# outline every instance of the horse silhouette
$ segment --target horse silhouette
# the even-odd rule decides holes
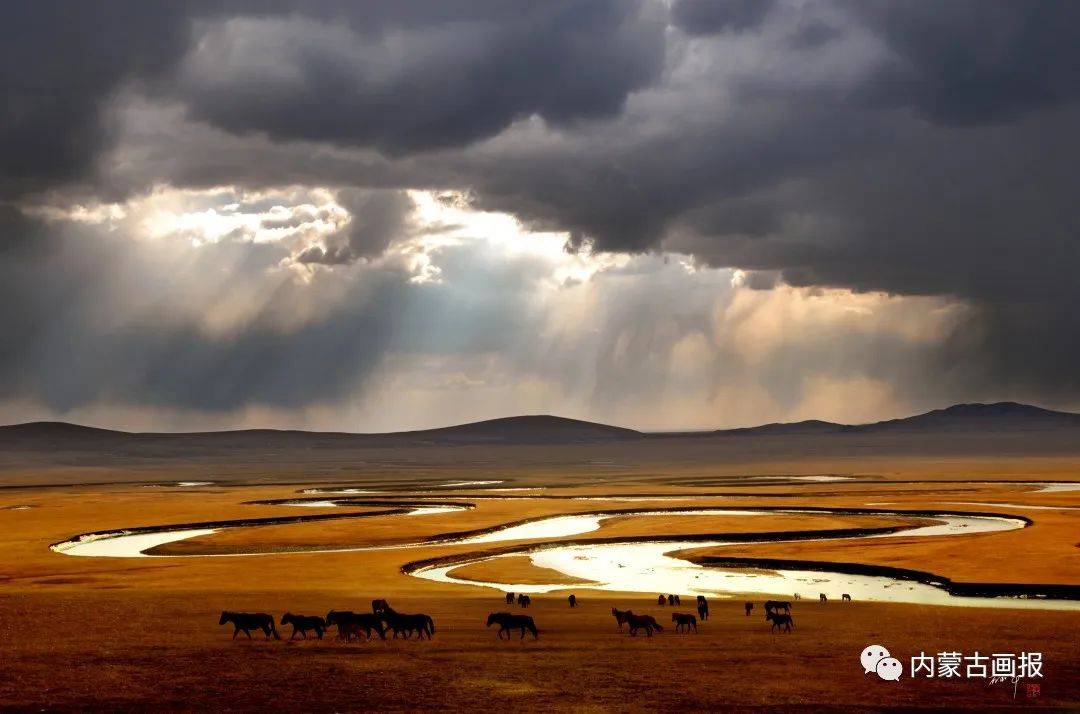
[[[430,641],[435,631],[433,619],[425,614],[408,614],[398,613],[387,605],[381,616],[389,629],[393,631],[393,639],[397,638],[400,633],[404,639],[409,639],[414,632],[418,635],[418,639],[424,639],[425,634]]]
[[[635,614],[631,611],[625,611],[626,622],[631,636],[636,636],[638,629],[645,629],[647,636],[651,637],[654,630],[658,632],[662,632],[663,628],[652,616],[644,615],[640,616]]]
[[[519,639],[523,640],[527,632],[532,632],[534,639],[538,639],[538,631],[535,625],[534,620],[531,616],[513,614],[506,612],[498,612],[489,614],[487,621],[488,628],[493,624],[497,624],[501,627],[496,634],[501,640],[505,631],[507,641],[511,638],[510,630],[517,629],[521,630]]]
[[[793,597],[795,601],[801,600],[801,596],[800,594],[796,592]]]
[[[517,597],[517,601],[519,606],[523,608],[528,608],[531,604],[531,596],[521,593],[519,593]]]
[[[770,612],[766,614],[766,619],[771,621],[770,633],[780,628],[786,628],[781,631],[790,633],[793,627],[793,620],[790,614],[782,614],[775,612]]]
[[[667,598],[666,604],[669,606],[674,606],[675,602],[674,601],[674,596],[669,594]]]
[[[691,628],[696,634],[697,630],[697,619],[693,614],[679,613],[672,613],[672,621],[676,623],[675,632],[684,631],[689,632]]]
[[[376,632],[381,639],[385,639],[385,630],[382,619],[379,615],[364,613],[357,613],[350,611],[340,611],[330,610],[325,619],[327,626],[336,625],[338,629],[338,637],[348,642],[354,637],[359,638],[360,630],[364,630],[367,641],[371,639],[372,631]]]
[[[787,601],[783,601],[769,600],[764,603],[765,611],[768,612],[773,611],[777,612],[784,611],[790,614],[791,607],[791,603]]]
[[[744,606],[745,612],[745,616],[750,616],[754,608],[754,602],[745,602]]]
[[[827,602],[827,598],[825,593],[820,593],[819,596],[819,600],[822,604]]]
[[[658,597],[657,605],[662,606],[666,605],[666,598],[665,596],[661,594]]]
[[[509,605],[513,605],[515,601],[515,595],[512,591],[505,594],[505,604]]]
[[[304,639],[307,639],[306,631],[314,630],[318,639],[322,639],[324,632],[327,628],[327,624],[323,617],[315,616],[311,616],[295,615],[287,611],[282,617],[279,624],[283,625],[292,624],[292,633],[290,640],[294,639],[297,633],[301,634]]]
[[[611,611],[612,615],[614,616],[617,622],[618,628],[621,632],[622,626],[627,620],[627,616],[630,611],[621,611],[613,607],[612,606]]]
[[[847,593],[843,593],[842,596],[842,602],[844,601],[851,602],[852,600],[851,595]]]
[[[677,594],[673,596],[674,598],[674,605],[677,606],[681,606],[681,601],[680,596]]]
[[[371,601],[372,612],[377,615],[381,614],[391,609],[387,600],[385,599],[375,599]]]
[[[262,630],[266,639],[270,639],[272,635],[274,639],[281,639],[276,629],[273,616],[265,613],[246,613],[227,611],[223,611],[219,619],[219,626],[230,622],[234,627],[233,640],[235,640],[240,631],[244,632],[251,641],[251,630]]]
[[[569,608],[575,608],[577,604],[577,599],[575,594],[570,594],[568,598]]]
[[[709,618],[709,606],[707,601],[704,596],[699,595],[697,598],[697,608],[699,619],[706,620]]]

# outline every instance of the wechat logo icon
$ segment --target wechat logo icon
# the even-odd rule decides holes
[[[891,656],[889,652],[883,645],[869,645],[861,652],[860,661],[864,669],[864,674],[875,673],[883,680],[890,681],[898,681],[902,674],[903,666],[899,660]]]

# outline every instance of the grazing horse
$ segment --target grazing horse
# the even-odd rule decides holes
[[[379,615],[391,610],[388,601],[385,599],[375,599],[371,601],[371,606],[373,614]]]
[[[505,631],[507,641],[511,638],[510,630],[515,629],[520,629],[520,639],[523,640],[527,632],[531,632],[534,636],[534,639],[538,639],[538,631],[535,625],[534,620],[531,616],[521,615],[517,615],[505,612],[490,613],[487,620],[487,627],[497,623],[500,627],[496,635],[501,639]]]
[[[570,594],[568,598],[569,608],[575,608],[577,604],[577,599],[575,594]]]
[[[847,593],[843,593],[842,596],[842,602],[844,601],[851,602],[852,600],[851,596]]]
[[[746,616],[750,616],[754,608],[754,602],[745,602],[744,607]]]
[[[827,597],[825,593],[820,593],[819,596],[819,601],[822,603],[827,603]]]
[[[664,606],[666,604],[666,600],[665,596],[661,594],[661,595],[658,596],[658,603],[656,603],[660,606]]]
[[[293,629],[289,640],[294,639],[297,633],[301,634],[304,639],[307,639],[306,631],[314,630],[318,639],[322,639],[324,632],[327,628],[327,624],[323,617],[315,616],[311,616],[295,615],[287,611],[282,617],[279,624],[283,626],[287,624],[291,624]]]
[[[232,623],[234,627],[233,640],[237,637],[238,633],[242,631],[247,635],[248,639],[252,639],[251,630],[262,630],[266,638],[281,639],[276,629],[273,616],[265,613],[244,613],[228,611],[222,611],[219,621],[219,626],[228,623]]]
[[[709,618],[709,608],[708,603],[704,596],[699,595],[697,598],[697,608],[699,619],[706,620]]]
[[[680,597],[677,593],[675,596],[674,594],[674,605],[677,606],[681,606],[681,601]]]
[[[635,614],[630,611],[626,611],[625,615],[629,630],[630,636],[636,636],[638,629],[645,629],[647,635],[651,637],[654,630],[661,633],[663,629],[659,624],[652,616],[644,615],[640,616]]]
[[[769,600],[764,603],[766,613],[773,611],[777,612],[784,611],[789,614],[791,610],[791,603],[787,601],[781,601]]]
[[[531,604],[531,596],[521,593],[519,593],[517,597],[517,601],[519,606],[523,608],[528,608]]]
[[[513,605],[515,600],[515,595],[512,591],[505,594],[505,604],[509,605]]]
[[[793,620],[790,614],[782,614],[775,612],[770,612],[766,614],[766,619],[771,621],[770,633],[779,628],[786,628],[781,631],[790,633],[793,627]]]
[[[380,639],[385,639],[385,629],[380,615],[364,613],[355,613],[351,611],[340,611],[330,610],[325,619],[327,626],[336,625],[338,629],[338,637],[348,642],[355,636],[359,640],[360,629],[365,631],[366,639],[370,641],[373,629],[379,635]]]
[[[420,640],[424,639],[424,634],[430,640],[435,631],[433,619],[425,614],[405,614],[399,613],[387,606],[381,617],[389,629],[393,630],[393,639],[397,638],[400,633],[405,639],[409,639],[414,631]]]
[[[618,628],[621,632],[623,623],[627,622],[627,616],[631,611],[621,611],[613,607],[611,611],[617,622]]]
[[[672,621],[676,623],[675,632],[684,631],[689,632],[691,627],[696,634],[697,632],[697,619],[693,614],[677,613],[672,613]]]

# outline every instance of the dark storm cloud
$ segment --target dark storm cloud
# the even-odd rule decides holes
[[[628,93],[654,81],[663,63],[663,15],[634,2],[604,0],[584,3],[522,3],[515,13],[501,12],[488,17],[446,17],[442,10],[426,23],[411,15],[401,26],[386,17],[378,33],[364,26],[364,9],[356,9],[352,25],[337,25],[297,17],[236,19],[209,27],[185,65],[179,92],[195,116],[236,133],[261,131],[282,139],[322,140],[372,147],[391,153],[460,146],[496,134],[515,120],[535,114],[556,125],[618,113]]]
[[[774,4],[774,0],[676,0],[672,7],[671,13],[674,24],[686,33],[693,35],[707,35],[725,31],[742,31],[755,28],[761,24]]]
[[[5,99],[0,112],[0,190],[7,199],[81,179],[107,196],[141,193],[154,185],[277,187],[295,184],[333,188],[352,218],[344,230],[299,254],[299,262],[333,266],[324,273],[356,268],[407,230],[405,188],[469,190],[475,207],[509,211],[532,227],[567,231],[574,247],[617,252],[681,250],[710,265],[746,268],[750,287],[768,289],[778,275],[792,285],[956,297],[973,309],[915,370],[949,377],[933,381],[940,394],[994,396],[996,388],[1022,399],[1080,397],[1074,335],[1080,334],[1080,205],[1073,195],[1078,161],[1080,4],[1065,2],[678,2],[670,8],[647,2],[207,3],[28,4],[14,11],[12,38],[0,50]],[[0,217],[0,238],[21,260],[43,260],[29,273],[5,264],[5,316],[21,338],[6,346],[0,379],[7,393],[29,384],[48,391],[50,404],[64,405],[106,396],[111,383],[126,396],[152,391],[163,402],[234,407],[261,390],[283,405],[325,396],[343,375],[334,365],[252,367],[250,376],[215,376],[215,364],[300,360],[288,338],[335,355],[354,350],[374,364],[367,343],[396,326],[399,314],[358,300],[357,333],[313,321],[305,332],[281,333],[270,321],[213,341],[192,325],[112,334],[112,340],[71,339],[79,350],[108,356],[74,400],[64,376],[18,380],[27,365],[50,364],[41,348],[96,323],[79,310],[124,261],[123,247],[76,264],[46,261],[55,234],[13,212]],[[121,355],[186,353],[192,358],[172,383],[153,362],[140,375],[115,376]],[[287,229],[303,218],[296,214],[263,227]]]

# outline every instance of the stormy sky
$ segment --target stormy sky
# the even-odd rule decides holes
[[[290,2],[286,0],[42,2],[6,7],[0,65],[0,422],[58,419],[137,430],[284,427],[371,431],[425,427],[521,413],[552,413],[649,429],[711,428],[810,418],[867,422],[964,401],[1014,400],[1080,410],[1080,206],[1076,175],[1080,161],[1080,2],[945,0],[933,3],[820,0]]]

